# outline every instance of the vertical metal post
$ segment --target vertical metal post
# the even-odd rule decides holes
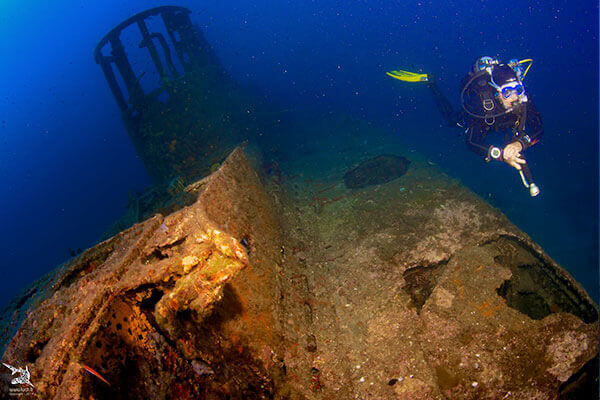
[[[161,61],[158,53],[151,36],[143,19],[138,19],[137,24],[141,32],[143,39],[141,43],[140,42],[140,47],[147,47],[150,53],[152,59],[156,67],[160,77],[163,78],[167,77],[166,71]]]
[[[202,65],[202,61],[201,50],[203,50],[208,54],[210,50],[207,42],[203,44],[194,29],[189,16],[185,13],[180,11],[166,10],[161,13],[165,26],[179,58],[187,73],[195,66]],[[176,40],[175,31],[179,36],[179,40]],[[185,55],[189,56],[186,63]]]
[[[109,87],[115,98],[121,111],[126,111],[127,107],[127,103],[119,86],[110,62],[106,57],[102,56],[99,62],[102,69],[109,85]]]
[[[114,59],[114,62],[118,69],[123,79],[129,95],[129,99],[143,95],[143,91],[139,82],[129,62],[120,38],[117,36],[112,36],[109,40],[111,47],[111,52]]]

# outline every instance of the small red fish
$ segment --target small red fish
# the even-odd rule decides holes
[[[90,367],[87,366],[82,364],[82,368],[88,372],[101,380],[109,386],[111,386],[109,382],[105,379],[96,371]]]

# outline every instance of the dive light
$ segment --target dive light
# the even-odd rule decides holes
[[[529,188],[530,196],[534,197],[540,194],[540,190],[538,187],[533,181],[533,177],[529,168],[527,164],[522,164],[519,173],[521,177],[523,183],[525,187]]]

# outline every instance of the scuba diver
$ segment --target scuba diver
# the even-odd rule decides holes
[[[478,59],[467,76],[462,79],[460,98],[462,109],[456,112],[430,75],[398,70],[387,72],[388,76],[407,82],[423,82],[428,86],[447,126],[465,128],[466,141],[469,148],[484,157],[486,162],[493,160],[503,161],[518,170],[523,183],[529,190],[531,196],[537,196],[540,192],[521,152],[534,145],[543,133],[543,128],[540,116],[533,102],[526,94],[523,81],[532,64],[532,60],[512,60],[508,63],[503,63],[497,59],[485,56]],[[503,148],[485,144],[486,137],[490,131],[505,132]]]

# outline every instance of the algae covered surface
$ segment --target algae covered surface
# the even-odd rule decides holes
[[[147,9],[121,21],[100,40],[93,54],[119,110],[117,117],[90,127],[90,116],[107,104],[99,97],[86,96],[50,109],[51,121],[37,121],[26,97],[26,124],[1,124],[28,146],[23,159],[46,170],[48,150],[61,145],[59,130],[75,156],[53,164],[72,168],[35,189],[29,167],[13,181],[27,190],[15,204],[36,194],[28,218],[44,219],[51,233],[74,221],[65,210],[53,218],[42,206],[57,205],[50,198],[39,201],[40,188],[60,188],[91,217],[109,209],[110,200],[129,192],[126,211],[106,229],[99,242],[84,251],[68,249],[72,258],[33,283],[0,312],[2,367],[0,398],[63,399],[399,399],[598,399],[598,306],[575,279],[508,218],[465,186],[475,187],[544,243],[576,273],[595,264],[597,224],[589,207],[597,196],[597,184],[575,188],[598,174],[588,166],[591,147],[569,138],[578,130],[590,131],[584,119],[548,123],[556,131],[569,132],[544,142],[553,162],[538,168],[532,152],[526,156],[547,201],[532,203],[514,172],[506,182],[501,161],[482,168],[456,150],[458,141],[446,134],[457,126],[447,118],[445,128],[433,116],[436,104],[445,118],[453,115],[451,103],[442,97],[465,71],[464,51],[440,51],[466,41],[460,19],[469,27],[477,10],[469,2],[465,13],[452,2],[450,13],[424,3],[409,13],[394,6],[374,7],[357,2],[342,9],[288,2],[261,11],[260,5],[222,7],[215,1],[216,10],[166,6]],[[6,235],[29,254],[9,265],[41,265],[50,247],[68,239],[56,233],[53,241],[41,241],[39,219],[20,238],[16,230],[28,219],[16,212]],[[428,84],[390,81],[384,71],[404,57],[406,40],[420,49],[434,48],[438,64],[396,66],[426,73]],[[40,67],[54,101],[84,92],[89,75],[66,74],[65,86],[46,79],[52,72],[40,52],[29,62]],[[123,151],[130,144],[148,187],[139,191],[128,173],[136,164],[116,162],[100,139]],[[434,26],[449,15],[458,37],[436,38]],[[551,9],[545,27],[570,18],[568,9]],[[585,99],[575,109],[585,118],[594,97],[575,92],[573,99]],[[30,130],[44,131],[38,156],[32,152]],[[572,38],[569,32],[556,33],[550,47],[554,51]],[[130,143],[107,140],[123,124]],[[73,26],[64,24],[60,39],[41,41],[67,44]],[[433,90],[435,105],[418,98],[426,85]],[[76,132],[65,128],[76,113],[73,103],[81,107]],[[73,229],[82,241],[86,228],[76,220]],[[527,94],[532,100],[536,79],[527,79]],[[567,137],[581,148],[577,151],[560,141]],[[16,26],[35,28],[36,17]],[[458,123],[460,136],[475,132]],[[525,18],[543,13],[529,6]],[[580,71],[572,76],[583,81],[591,76]],[[464,178],[466,184],[447,175],[447,170]],[[555,213],[551,225],[539,217]],[[522,119],[512,129],[524,134]],[[527,125],[532,146],[538,139]],[[81,158],[97,169],[82,168]],[[446,173],[429,158],[443,162]]]
[[[298,375],[312,367],[314,375],[305,374],[301,386],[314,388],[310,398],[395,398],[406,399],[555,398],[568,392],[566,374],[559,378],[558,371],[569,364],[574,374],[597,354],[597,308],[581,288],[533,242],[501,214],[419,155],[398,145],[397,152],[411,157],[411,167],[405,175],[388,183],[350,191],[338,179],[346,172],[341,166],[351,153],[339,153],[315,176],[297,176],[289,185],[293,210],[285,214],[292,245],[292,269],[309,304],[297,310],[312,327],[304,334],[293,336],[307,350],[315,341],[317,350],[298,367]],[[389,144],[383,143],[380,151],[374,143],[372,152],[391,150]],[[567,346],[557,353],[554,344],[558,341]],[[289,361],[297,363],[296,353],[290,352]],[[362,154],[357,161],[371,158],[372,154]]]
[[[298,166],[317,165],[308,153],[305,160],[290,159],[276,168],[262,169],[263,162],[249,161],[241,148],[234,151],[216,172],[185,189],[196,201],[171,214],[154,216],[87,251],[56,274],[34,285],[28,297],[15,304],[12,314],[25,317],[8,343],[3,359],[29,367],[38,398],[256,398],[305,399],[362,398],[395,399],[566,398],[595,379],[591,362],[598,353],[598,308],[574,280],[504,216],[419,155],[398,145],[392,150],[411,161],[405,174],[386,183],[349,190],[342,180],[345,173],[381,150],[375,144],[370,155],[339,151],[317,170],[307,173]],[[88,366],[98,373],[110,386],[86,371]]]

